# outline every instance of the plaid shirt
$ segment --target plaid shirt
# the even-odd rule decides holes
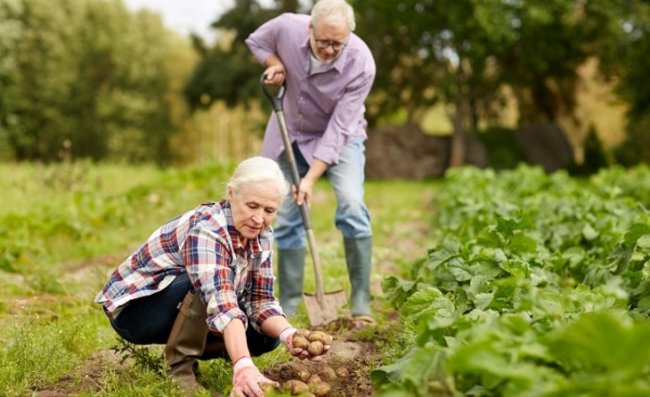
[[[249,320],[258,332],[263,321],[270,317],[283,314],[273,292],[274,279],[272,265],[272,231],[269,227],[256,239],[249,240],[248,247],[242,246],[239,234],[233,225],[230,204],[224,200],[218,203],[206,203],[171,220],[155,231],[143,245],[123,262],[112,274],[108,282],[95,298],[95,302],[102,304],[107,315],[115,319],[127,303],[132,300],[151,295],[164,289],[182,272],[187,272],[195,291],[199,291],[203,303],[207,306],[208,324],[211,331],[221,333],[232,319],[239,318],[247,328]]]

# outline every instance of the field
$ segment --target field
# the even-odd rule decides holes
[[[588,179],[574,179],[563,173],[545,175],[540,169],[525,167],[499,173],[466,168],[450,169],[444,179],[433,181],[367,181],[366,194],[374,225],[373,305],[379,325],[361,330],[353,329],[344,317],[324,328],[336,337],[326,363],[333,368],[346,367],[350,374],[332,381],[331,396],[650,396],[650,287],[650,168],[607,169]],[[99,307],[91,302],[112,269],[160,223],[202,201],[220,198],[233,164],[211,164],[195,168],[161,170],[153,168],[79,163],[52,165],[0,164],[0,282],[0,389],[8,396],[119,396],[182,395],[160,372],[161,346],[137,347],[118,341]],[[340,237],[333,227],[334,200],[327,182],[318,183],[311,214],[329,291],[348,287]],[[254,360],[269,377],[281,381],[294,377],[296,365],[282,348]],[[202,382],[213,393],[229,392],[231,366],[219,360],[201,363]],[[291,320],[299,327],[309,326],[304,310]],[[313,291],[313,278],[308,267],[306,290]],[[318,373],[323,368],[313,365],[305,369]]]
[[[225,180],[232,169],[232,164],[212,164],[196,168],[160,170],[152,167],[100,165],[81,162],[48,166],[29,164],[0,164],[0,281],[3,286],[0,292],[0,389],[8,396],[38,395],[43,396],[113,396],[180,395],[166,379],[157,373],[161,350],[160,345],[138,350],[120,343],[101,310],[92,300],[107,279],[108,272],[144,240],[157,226],[171,217],[205,200],[216,200],[222,196]],[[366,194],[373,219],[375,236],[373,290],[381,330],[395,328],[395,317],[383,301],[380,285],[385,274],[397,274],[413,260],[425,255],[432,214],[427,210],[436,188],[436,182],[368,181]],[[349,287],[343,257],[341,237],[333,226],[334,198],[329,184],[322,180],[317,187],[312,208],[313,225],[326,278],[326,291]],[[201,364],[208,389],[222,392],[229,387],[231,370],[228,365],[217,360]],[[374,346],[378,358],[386,354],[379,350],[389,348],[374,329],[365,334],[351,331],[341,324],[337,340]],[[290,358],[282,349],[256,360],[261,369],[279,368]],[[293,321],[297,326],[308,327],[307,317],[302,309]],[[309,266],[306,273],[306,291],[313,291],[313,276]],[[368,384],[371,362],[357,375]]]

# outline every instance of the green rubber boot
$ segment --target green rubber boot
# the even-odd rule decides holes
[[[372,237],[366,237],[364,238],[344,238],[344,245],[346,261],[351,285],[351,294],[350,298],[351,314],[353,317],[366,316],[371,316],[370,302],[371,298],[370,289],[370,281],[372,258]]]
[[[300,248],[296,249],[278,249],[278,275],[280,300],[280,304],[286,316],[289,317],[295,314],[302,299],[306,248]]]

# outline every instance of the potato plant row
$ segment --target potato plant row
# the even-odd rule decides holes
[[[409,278],[386,277],[382,284],[389,302],[399,311],[405,325],[404,343],[409,346],[402,358],[373,372],[379,395],[395,393],[414,396],[545,396],[650,395],[650,273],[650,171],[646,166],[630,170],[607,169],[587,180],[578,180],[564,173],[546,174],[540,168],[522,167],[499,173],[471,168],[449,170],[431,208],[436,211],[435,237],[426,257],[410,266]],[[424,380],[413,379],[413,373],[424,374]]]

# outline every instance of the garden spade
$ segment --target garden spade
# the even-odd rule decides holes
[[[312,326],[319,326],[324,325],[338,318],[340,308],[347,303],[346,293],[342,290],[324,293],[323,278],[313,230],[307,205],[303,202],[300,206],[301,215],[307,238],[315,275],[316,294],[303,293],[303,297],[309,321]],[[264,83],[265,75],[261,76],[260,83],[264,93],[271,102],[279,124],[283,141],[286,156],[291,168],[291,178],[293,184],[297,189],[300,185],[300,178],[290,139],[288,133],[282,105],[286,87],[286,83],[281,86],[277,94],[273,95]]]

